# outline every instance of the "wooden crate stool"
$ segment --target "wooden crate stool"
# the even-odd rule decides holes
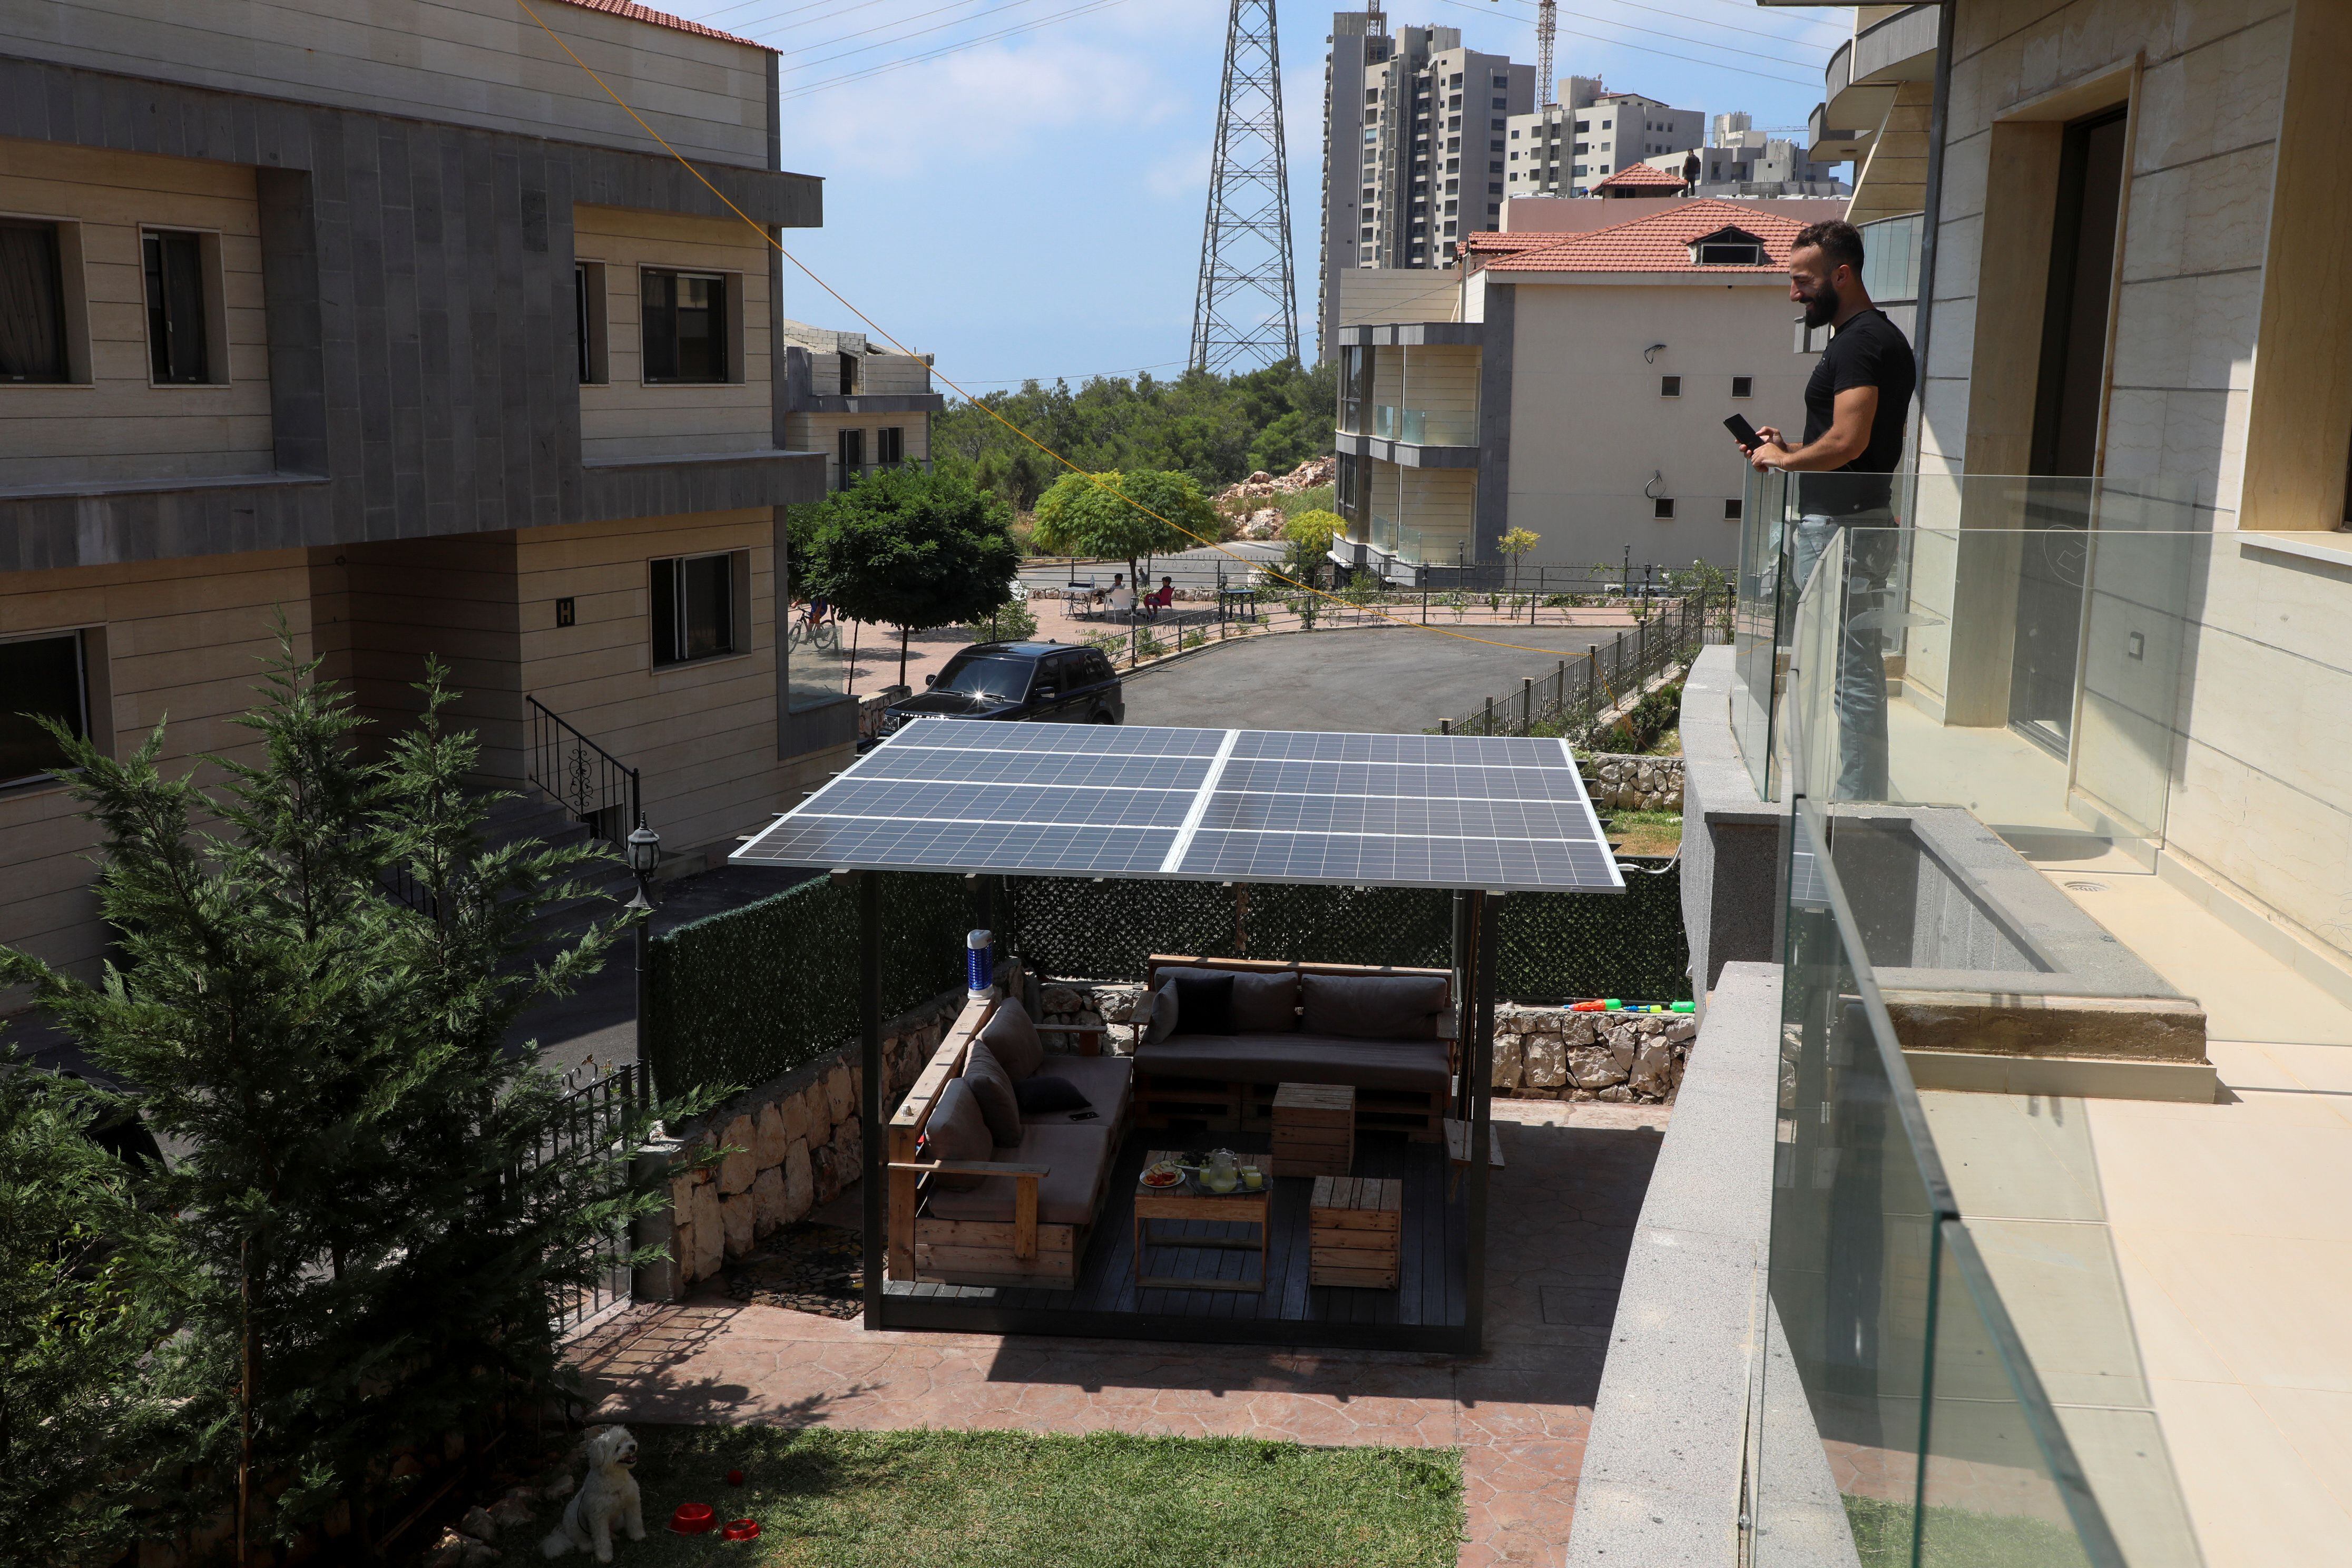
[[[1272,1173],[1276,1176],[1347,1176],[1352,1166],[1354,1133],[1355,1092],[1352,1087],[1283,1082],[1276,1090],[1272,1106]]]
[[[1317,1176],[1310,1205],[1310,1285],[1394,1289],[1399,1284],[1402,1183],[1394,1179]]]

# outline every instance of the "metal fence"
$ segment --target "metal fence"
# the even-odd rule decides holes
[[[1584,657],[1560,659],[1550,676],[1525,679],[1517,689],[1508,691],[1458,717],[1440,721],[1440,732],[1481,735],[1527,735],[1539,728],[1579,740],[1611,706],[1639,690],[1648,679],[1692,658],[1706,638],[1710,623],[1708,601],[1694,594],[1661,605],[1659,612],[1606,643],[1591,644]]]
[[[637,822],[641,807],[639,770],[625,765],[534,698],[527,697],[526,775],[529,781],[563,805],[589,827],[592,836],[624,850],[628,835]]]
[[[625,1134],[633,1120],[641,1119],[650,1108],[649,1077],[643,1062],[631,1062],[601,1071],[591,1063],[564,1075],[568,1089],[561,1100],[550,1131],[542,1137],[532,1157],[533,1167],[558,1161],[603,1156],[610,1161],[614,1192],[625,1183],[632,1150]],[[630,1299],[632,1283],[627,1259],[631,1248],[625,1227],[616,1226],[595,1243],[596,1275],[589,1284],[572,1289],[555,1303],[559,1330],[568,1335]]]

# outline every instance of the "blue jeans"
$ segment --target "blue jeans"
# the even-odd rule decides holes
[[[1831,799],[1877,802],[1889,797],[1887,700],[1881,634],[1874,628],[1855,626],[1857,618],[1875,607],[1892,554],[1891,514],[1873,510],[1840,519],[1811,514],[1798,520],[1791,542],[1793,592],[1801,593],[1816,563],[1840,527],[1873,531],[1847,538],[1843,584],[1823,584],[1819,591],[1835,593],[1830,610],[1837,616],[1841,633],[1832,700],[1839,721],[1839,771]]]

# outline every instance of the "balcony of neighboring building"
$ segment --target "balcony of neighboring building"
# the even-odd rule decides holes
[[[1858,7],[1853,36],[1834,50],[1824,70],[1824,100],[1813,109],[1808,131],[1811,157],[1827,162],[1865,162],[1904,84],[1926,84],[1932,81],[1940,6],[1922,5]]]
[[[1472,469],[1478,465],[1478,405],[1483,322],[1442,321],[1344,327],[1339,331],[1339,395],[1334,448],[1346,456],[1408,468]]]

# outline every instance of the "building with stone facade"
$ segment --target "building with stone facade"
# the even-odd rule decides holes
[[[1922,373],[1887,574],[1809,591],[1790,637],[1769,625],[1788,536],[1751,542],[1749,659],[1708,648],[1685,690],[1685,908],[1705,1016],[1637,1232],[1586,1452],[1568,1563],[1799,1561],[1978,1559],[1999,1533],[2035,1560],[2221,1565],[2332,1561],[2352,1528],[2352,1408],[2336,1228],[2311,1201],[2352,1155],[2341,1068],[2352,1037],[2352,787],[2340,763],[2352,699],[2341,628],[2351,611],[2352,213],[2333,184],[2352,141],[2340,100],[2352,63],[2352,13],[2317,1],[1951,0],[1942,5],[1864,6],[1828,69],[1813,142],[1859,158],[1853,215],[1898,271]],[[1884,628],[1888,777],[1858,792],[1804,761],[1806,723],[1849,723],[1821,693],[1851,661],[1805,637],[1867,629]],[[2067,1018],[2095,990],[2067,972],[2141,966],[2139,1005],[2102,1004],[2096,1050],[2069,1041]],[[1966,953],[1953,938],[1974,918],[2009,933]],[[1948,837],[1903,868],[1889,845]],[[2198,1051],[2167,1044],[2192,1018]]]
[[[850,755],[856,704],[807,684],[791,700],[779,643],[783,508],[824,493],[829,458],[801,427],[827,398],[792,400],[776,234],[821,221],[821,182],[784,171],[772,50],[616,0],[549,0],[544,31],[509,0],[391,0],[361,12],[323,0],[285,0],[198,14],[163,0],[76,0],[12,8],[0,58],[0,684],[120,755],[168,720],[163,768],[253,753],[233,716],[248,707],[278,622],[383,727],[412,714],[427,654],[448,664],[489,784],[549,787],[547,739],[568,731],[637,773],[643,813],[673,849],[729,843]],[[0,861],[10,868],[0,942],[87,972],[108,942],[89,885],[96,831],[44,771],[59,759],[42,732],[14,718],[0,726]],[[707,189],[565,56],[560,37],[718,187]],[[622,800],[585,802],[598,831],[626,830]]]

